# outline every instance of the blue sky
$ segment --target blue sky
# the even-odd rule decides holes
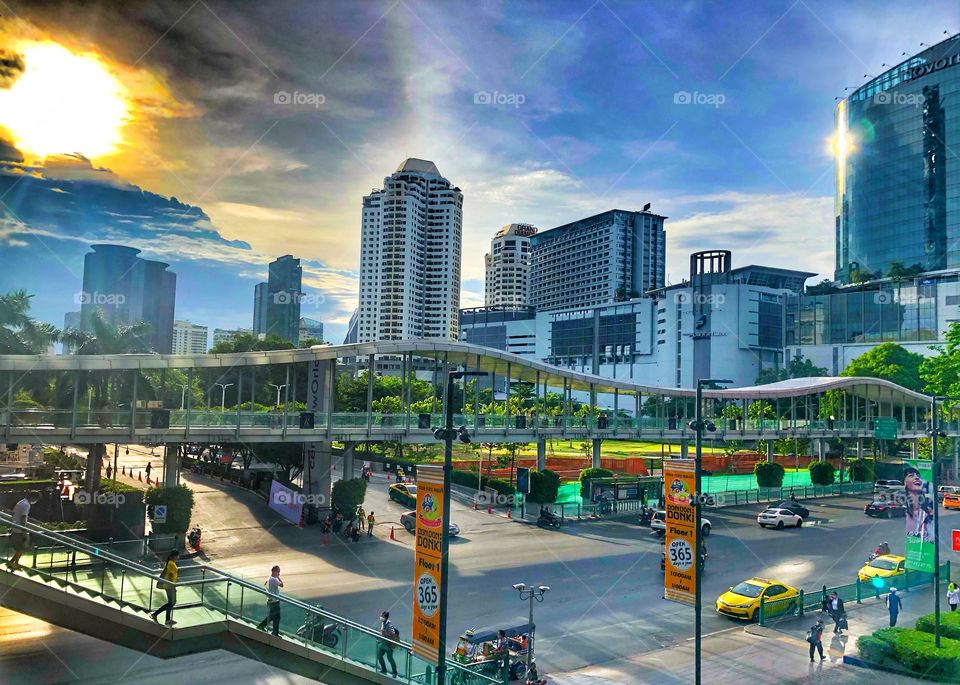
[[[53,41],[77,53],[95,54],[128,87],[132,111],[118,150],[104,156],[33,159],[0,145],[0,221],[0,291],[23,286],[35,295],[35,315],[59,325],[79,289],[83,254],[91,242],[127,243],[171,264],[178,275],[177,317],[214,327],[250,326],[253,290],[272,258],[289,252],[303,259],[309,305],[302,314],[326,321],[329,340],[339,343],[356,300],[360,200],[406,157],[430,158],[464,193],[463,306],[482,304],[483,256],[493,232],[508,222],[531,222],[543,229],[611,208],[638,209],[647,202],[667,217],[669,279],[683,279],[689,251],[713,248],[733,249],[735,266],[755,263],[806,269],[830,276],[833,268],[833,162],[828,150],[836,96],[892,63],[960,29],[960,6],[955,2],[902,3],[770,2],[378,2],[164,3],[44,4],[41,8],[10,1],[0,20],[0,47],[24,40]],[[16,82],[17,70],[0,71],[0,89]],[[300,93],[301,103],[277,102],[277,92]],[[62,102],[65,111],[85,103]]]

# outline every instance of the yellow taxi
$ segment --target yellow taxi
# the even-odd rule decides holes
[[[870,582],[874,577],[887,578],[904,574],[905,570],[905,557],[891,554],[879,556],[865,564],[858,572],[858,577],[861,582]]]
[[[955,509],[960,510],[960,494],[944,494],[942,501],[943,507],[946,509]]]
[[[798,590],[786,584],[765,578],[753,577],[730,588],[716,600],[716,612],[735,618],[751,621],[759,616],[761,596],[765,604],[764,611],[766,616],[771,616],[794,612],[798,606],[798,601],[785,601],[799,596]]]

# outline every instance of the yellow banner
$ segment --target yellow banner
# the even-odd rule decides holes
[[[695,603],[697,557],[695,553],[696,515],[695,507],[689,503],[695,488],[695,461],[691,459],[672,459],[664,461],[663,469],[666,518],[665,543],[664,551],[665,555],[664,598],[691,605]]]
[[[443,517],[443,467],[431,466],[417,466],[416,537],[412,638],[413,652],[419,657],[435,665],[439,662],[439,635],[440,613],[439,603],[441,584],[441,552]]]

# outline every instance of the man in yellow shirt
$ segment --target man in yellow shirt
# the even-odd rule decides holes
[[[373,530],[375,523],[374,511],[371,511],[367,517],[367,536],[373,536]]]
[[[157,587],[164,589],[167,597],[167,602],[151,614],[153,618],[156,622],[160,613],[166,610],[166,625],[170,626],[175,625],[176,622],[172,620],[172,612],[176,603],[176,585],[178,578],[178,569],[176,564],[179,554],[177,550],[172,550],[168,556],[167,562],[161,575],[161,579],[157,583]]]

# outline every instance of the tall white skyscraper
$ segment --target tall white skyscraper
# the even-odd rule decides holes
[[[512,223],[501,228],[491,241],[491,252],[485,256],[485,303],[486,307],[503,306],[524,306],[528,304],[529,281],[531,262],[531,236],[535,235],[538,229],[530,224]]]
[[[187,321],[175,320],[173,330],[173,340],[172,353],[185,355],[188,354],[204,354],[207,350],[207,346],[208,328]]]
[[[357,334],[359,342],[421,338],[457,339],[459,322],[463,196],[461,190],[442,177],[434,162],[411,158],[404,161],[393,175],[385,178],[383,189],[375,189],[363,199],[361,236],[360,289]]]

